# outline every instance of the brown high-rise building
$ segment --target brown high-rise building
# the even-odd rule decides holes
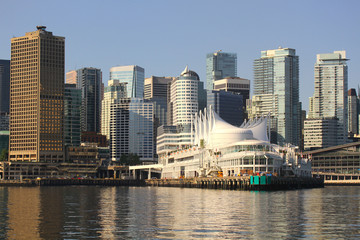
[[[9,161],[16,161],[47,162],[49,163],[60,162],[64,160],[63,127],[64,105],[63,101],[64,93],[64,53],[65,37],[53,36],[52,32],[46,31],[44,26],[38,26],[36,31],[27,33],[22,37],[11,38],[11,73],[10,90],[11,94],[10,101],[10,142]]]
[[[66,83],[71,84],[77,84],[77,71],[73,70],[66,73]]]

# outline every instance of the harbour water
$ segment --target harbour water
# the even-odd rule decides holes
[[[301,238],[312,239],[360,239],[360,186],[334,186],[322,188],[285,191],[262,192],[258,191],[239,191],[204,189],[155,187],[111,187],[89,186],[58,186],[54,187],[0,187],[0,239],[188,239],[297,239]]]

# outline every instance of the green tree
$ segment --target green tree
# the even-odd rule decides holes
[[[8,148],[7,150],[6,148],[2,150],[0,154],[0,161],[7,161],[8,153]]]
[[[120,163],[123,165],[129,166],[130,165],[139,165],[141,163],[140,158],[137,154],[129,153],[130,154],[125,154],[121,155],[120,159]]]

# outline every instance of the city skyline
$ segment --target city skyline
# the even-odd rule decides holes
[[[251,80],[251,89],[253,89],[253,74],[252,63],[258,56],[261,51],[280,47],[296,49],[300,66],[300,99],[304,109],[308,110],[308,99],[313,93],[314,75],[313,68],[316,61],[316,54],[331,52],[338,50],[347,50],[349,60],[349,88],[357,88],[360,60],[355,57],[360,55],[360,50],[357,45],[360,39],[360,34],[354,29],[360,20],[356,10],[360,3],[356,1],[305,1],[299,2],[277,1],[266,1],[246,2],[230,1],[223,3],[212,1],[198,1],[194,3],[189,1],[177,2],[156,1],[152,2],[124,2],[108,1],[104,3],[93,1],[63,1],[59,3],[15,1],[1,4],[6,10],[0,17],[1,22],[7,22],[0,33],[0,59],[10,59],[10,39],[14,36],[22,36],[24,32],[29,32],[37,25],[46,25],[48,30],[66,38],[65,55],[65,71],[89,67],[101,68],[103,75],[103,81],[106,86],[109,79],[110,68],[115,66],[132,65],[142,66],[145,70],[145,77],[156,76],[176,76],[187,65],[199,74],[201,81],[206,82],[206,54],[220,50],[237,53],[237,76]],[[216,17],[216,10],[221,10],[225,17]],[[334,15],[346,20],[336,21],[332,20]],[[88,10],[83,12],[76,11],[81,6]],[[192,12],[185,18],[181,17],[187,11]],[[35,11],[43,13],[36,15],[31,13]],[[16,11],[17,19],[11,17]]]

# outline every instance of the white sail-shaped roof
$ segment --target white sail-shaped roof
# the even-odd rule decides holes
[[[199,116],[195,116],[194,127],[194,143],[200,146],[200,142],[203,138],[207,147],[218,147],[230,144],[248,140],[255,140],[265,142],[269,142],[269,139],[267,135],[267,121],[268,117],[263,117],[243,123],[240,128],[232,125],[228,123],[224,120],[210,107],[209,109],[203,111],[203,114],[200,110]]]

